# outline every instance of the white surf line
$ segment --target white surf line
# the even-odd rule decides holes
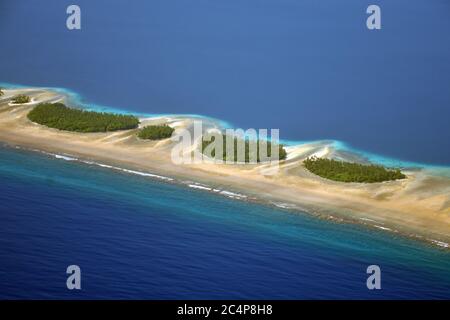
[[[248,196],[243,194],[233,192],[226,190],[211,187],[207,185],[201,184],[196,182],[188,181],[183,181],[181,182],[191,188],[216,193],[229,198],[242,200],[244,199],[248,199]]]
[[[78,161],[86,164],[95,165],[105,168],[112,169],[141,176],[156,178],[161,180],[172,181],[175,179],[168,177],[159,175],[151,173],[127,169],[109,165],[96,162],[95,161],[81,160],[72,156],[68,155],[64,155],[51,153],[39,150],[34,149],[33,151],[37,151],[56,158],[59,159],[67,161]]]
[[[449,248],[450,245],[448,243],[432,239],[426,239],[430,241],[436,245],[441,246],[439,247]]]
[[[247,198],[247,196],[242,194],[240,194],[225,190],[223,190],[219,192],[221,194],[231,198],[243,199]]]
[[[362,218],[358,218],[360,219],[358,220],[367,221],[367,223],[363,223],[361,224],[366,225],[370,227],[374,227],[381,230],[386,231],[392,232],[394,233],[398,233],[399,231],[395,229],[391,229],[391,228],[376,224],[373,224],[373,222],[378,223],[383,223],[372,219],[371,219],[363,217]]]
[[[51,153],[35,149],[32,150],[35,151],[51,156],[57,158],[55,159],[60,159],[68,161],[76,161],[80,160],[76,158],[69,155],[63,155]]]
[[[388,231],[392,231],[392,229],[385,227],[377,225],[373,225],[373,226],[382,230]]]
[[[163,180],[169,181],[173,181],[174,179],[167,177],[150,173],[133,170],[126,169],[109,165],[91,161],[86,161],[82,160],[82,162],[99,166],[105,168],[112,169],[120,171],[137,175],[142,176],[151,177]]]
[[[142,176],[151,177],[168,181],[173,181],[174,179],[167,177],[154,174],[143,172],[132,170],[125,169],[116,167],[112,167],[115,169],[120,170],[124,172],[130,173]]]
[[[189,187],[191,188],[204,190],[208,191],[212,191],[213,190],[212,188],[199,185],[192,184],[188,184]]]
[[[87,164],[91,165],[95,165],[100,167],[119,171],[136,175],[154,178],[167,181],[176,181],[175,179],[168,177],[146,172],[139,171],[127,169],[92,161],[79,159],[71,155],[65,154],[57,154],[44,151],[36,149],[30,149],[33,151],[39,152],[58,159],[66,161],[76,161]],[[225,196],[229,198],[241,200],[248,199],[248,196],[243,194],[237,193],[231,191],[214,188],[196,182],[190,181],[177,181],[182,183],[192,188],[215,193]]]
[[[54,157],[58,159],[62,159],[68,161],[76,161],[79,159],[75,158],[74,158],[66,156],[55,154]]]
[[[295,204],[279,202],[271,202],[271,204],[275,205],[277,207],[285,209],[295,209],[298,207]]]

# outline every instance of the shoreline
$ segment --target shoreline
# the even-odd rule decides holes
[[[61,87],[25,85],[6,82],[0,82],[0,86],[6,90],[15,91],[24,91],[23,93],[31,91],[44,91],[57,93],[61,99],[50,102],[58,102],[64,99],[68,107],[79,107],[88,111],[116,113],[137,116],[140,120],[171,118],[181,118],[198,119],[210,121],[217,123],[222,128],[235,128],[230,122],[213,117],[197,114],[152,114],[129,110],[121,107],[112,107],[87,101],[79,93],[67,88]],[[351,153],[357,162],[374,163],[387,167],[393,167],[429,170],[431,174],[435,173],[440,176],[444,175],[450,178],[450,165],[439,163],[429,163],[413,161],[376,153],[355,147],[345,141],[328,138],[309,140],[297,140],[283,139],[280,136],[280,143],[285,145],[286,147],[311,144],[322,142],[328,142],[337,151],[344,154]]]
[[[109,170],[113,170],[122,173],[139,176],[152,179],[155,182],[170,183],[181,187],[193,189],[200,192],[207,192],[211,194],[235,200],[243,201],[288,211],[294,214],[304,214],[314,218],[324,220],[329,222],[358,225],[373,231],[382,231],[387,232],[392,235],[397,234],[403,237],[424,243],[442,249],[446,249],[450,248],[450,244],[448,243],[414,234],[408,234],[399,232],[398,230],[376,224],[380,222],[367,218],[359,218],[359,219],[322,214],[318,212],[308,212],[308,209],[300,207],[294,204],[288,203],[273,202],[266,199],[250,196],[244,193],[237,193],[237,190],[224,190],[213,187],[200,182],[192,181],[184,181],[175,177],[162,176],[154,173],[138,171],[120,167],[110,164],[101,163],[90,160],[75,157],[74,155],[64,154],[63,155],[36,149],[32,149],[15,145],[11,145],[4,143],[0,148],[6,148],[17,149],[29,152],[36,152],[60,160],[77,162],[86,165],[95,166]]]
[[[288,210],[294,210],[330,220],[355,223],[421,240],[448,250],[450,240],[450,179],[431,175],[424,170],[407,171],[407,181],[395,181],[372,184],[346,184],[325,180],[306,171],[301,165],[301,159],[311,154],[317,153],[334,156],[337,152],[332,145],[320,142],[308,143],[297,146],[289,146],[288,160],[281,165],[280,172],[274,176],[264,175],[264,164],[250,166],[209,164],[175,165],[170,160],[171,141],[163,140],[158,142],[140,141],[134,138],[135,129],[131,130],[103,133],[83,134],[61,131],[34,124],[27,119],[26,115],[36,103],[46,101],[59,101],[67,98],[59,93],[41,89],[32,89],[31,93],[36,102],[32,105],[8,106],[4,101],[6,96],[0,98],[0,141],[13,146],[49,153],[53,156],[71,156],[82,162],[95,162],[134,174],[163,176],[169,179],[179,179],[194,182],[186,187],[218,194],[222,194],[213,190],[229,191],[228,197],[240,200],[262,202]],[[193,118],[186,116],[161,116],[145,119],[146,123],[163,123],[176,124],[180,127],[188,127]],[[15,94],[26,89],[13,90]],[[210,118],[211,126],[216,125]]]

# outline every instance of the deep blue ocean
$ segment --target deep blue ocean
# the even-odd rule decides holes
[[[418,298],[450,298],[450,256],[447,251],[380,231],[368,230],[361,226],[333,223],[286,210],[234,200],[185,187],[76,162],[58,159],[41,153],[0,147],[0,298],[69,298],[198,299],[231,298],[244,299],[349,298],[353,299]],[[66,267],[74,264],[81,267],[81,291],[69,291],[66,287]],[[373,264],[380,265],[382,289],[373,291],[366,289],[366,267]]]
[[[450,85],[450,2],[445,0],[377,0],[382,9],[382,31],[368,31],[365,25],[368,1],[296,0],[126,0],[48,0],[42,1],[0,0],[0,82],[25,85],[70,88],[89,104],[144,114],[198,114],[221,119],[240,128],[280,128],[280,138],[295,141],[337,139],[357,149],[392,158],[427,164],[450,165]],[[368,299],[407,298],[450,298],[450,256],[448,251],[381,231],[368,230],[361,226],[333,223],[286,210],[234,200],[173,184],[76,162],[59,159],[44,154],[0,146],[0,298],[85,298],[182,299],[247,298],[258,299],[335,298]],[[66,7],[73,3],[80,5],[82,12],[82,31],[66,30]],[[369,291],[366,287],[366,267],[373,264],[380,265],[382,273],[382,291]],[[73,264],[80,265],[82,272],[82,291],[66,290],[66,267]]]

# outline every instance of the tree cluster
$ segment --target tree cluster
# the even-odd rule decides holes
[[[142,139],[155,140],[159,140],[169,138],[171,137],[174,130],[173,128],[167,125],[149,125],[141,129],[138,133],[138,137]]]
[[[399,169],[388,169],[382,166],[372,164],[368,165],[363,164],[353,163],[323,158],[311,157],[306,159],[303,163],[306,168],[313,173],[327,179],[343,182],[361,182],[370,183],[388,181],[407,178]]]
[[[80,132],[104,132],[131,129],[138,128],[139,120],[136,116],[97,112],[91,111],[86,111],[78,109],[70,108],[61,103],[43,103],[36,106],[33,110],[29,112],[28,117],[30,120],[39,124],[62,130]]]
[[[247,163],[256,161],[257,162],[272,160],[285,160],[287,156],[287,153],[283,146],[284,145],[274,144],[274,149],[278,151],[278,157],[277,154],[272,155],[272,142],[258,139],[256,140],[251,140],[247,138],[243,139],[225,135],[221,135],[222,140],[222,144],[215,141],[216,136],[211,136],[205,135],[202,140],[202,153],[204,153],[210,145],[214,143],[207,155],[219,160],[237,162],[243,162]],[[267,151],[266,155],[268,159],[262,159],[260,152],[262,148],[266,148]],[[238,153],[243,149],[243,155]],[[233,140],[231,144],[229,140]]]

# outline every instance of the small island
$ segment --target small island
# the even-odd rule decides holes
[[[310,157],[303,161],[304,166],[311,172],[321,177],[332,180],[342,182],[348,182],[371,183],[396,180],[407,178],[399,169],[388,169],[382,166],[373,164],[367,165],[355,163],[334,160],[334,159],[319,158],[315,157]]]
[[[90,132],[105,132],[132,129],[138,128],[139,120],[136,116],[107,113],[103,113],[70,108],[62,103],[41,103],[28,113],[28,119],[36,123],[61,130],[87,133]]]
[[[139,131],[137,135],[140,139],[151,140],[159,140],[166,139],[171,137],[174,131],[175,130],[171,127],[167,125],[148,125],[150,126],[146,126]]]
[[[226,161],[239,162],[244,159],[238,159],[238,142],[244,143],[245,157],[245,163],[248,163],[256,158],[257,164],[265,160],[260,158],[260,147],[266,145],[267,149],[267,157],[271,160],[285,160],[287,156],[287,153],[283,146],[284,145],[274,145],[275,148],[278,148],[278,158],[276,155],[272,156],[272,143],[269,141],[265,141],[257,140],[251,143],[256,145],[255,146],[254,150],[251,150],[251,144],[249,139],[247,138],[243,141],[236,137],[232,137],[225,135],[221,135],[223,143],[223,151],[222,158],[218,153],[216,156],[216,149],[211,150],[211,156],[216,159]],[[201,147],[202,153],[206,154],[205,152],[208,146],[210,146],[215,140],[215,136],[209,136],[207,135],[203,137]],[[234,139],[233,154],[230,154],[227,148],[227,139]]]
[[[12,103],[17,104],[22,104],[29,103],[31,101],[30,97],[22,94],[20,95],[18,95],[14,97],[13,96]]]

